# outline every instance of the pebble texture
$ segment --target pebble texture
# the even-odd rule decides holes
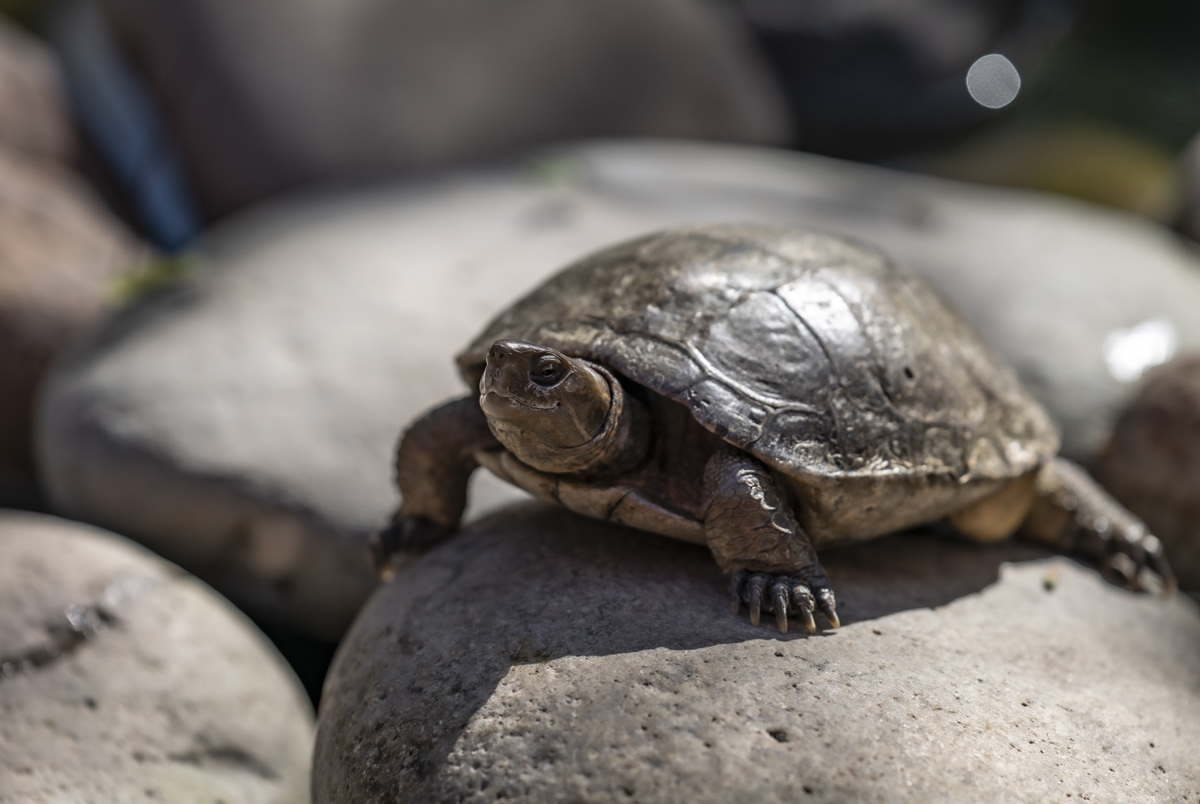
[[[498,5],[488,0],[353,0],[335,4],[270,0],[248,4],[239,0],[103,0],[110,22],[157,91],[202,202],[212,214],[225,214],[282,189],[313,180],[448,163],[535,144],[589,136],[671,136],[775,144],[790,136],[783,99],[748,37],[710,3],[696,0],[514,0]]]
[[[824,556],[845,623],[840,631],[806,638],[730,615],[719,572],[704,550],[529,504],[488,519],[425,556],[372,598],[339,650],[322,698],[313,776],[314,802],[638,801],[893,802],[1195,801],[1200,792],[1195,746],[1200,742],[1200,610],[1190,598],[1156,599],[1119,590],[1074,562],[1011,543],[984,548],[927,535],[900,535]]]
[[[1182,588],[1200,591],[1200,355],[1193,353],[1175,360],[1152,373],[1117,423],[1110,443],[1098,462],[1096,475],[1120,501],[1143,519],[1163,542]]]
[[[1087,459],[1097,452],[1133,385],[1112,377],[1104,357],[1106,335],[1151,319],[1167,321],[1181,344],[1200,344],[1200,263],[1167,232],[1129,216],[1035,194],[979,188],[804,155],[735,146],[642,142],[597,144],[546,153],[519,165],[298,199],[240,218],[209,239],[184,281],[125,312],[72,354],[43,396],[38,447],[44,481],[58,510],[132,536],[205,579],[250,612],[336,638],[374,585],[362,544],[398,504],[390,475],[393,445],[403,425],[437,402],[466,392],[452,360],[498,311],[569,261],[602,246],[672,224],[722,220],[775,222],[837,231],[881,244],[941,288],[1011,362],[1064,428],[1067,454]],[[475,496],[477,513],[513,495],[487,476]]]
[[[300,804],[307,801],[313,715],[298,682],[267,641],[232,607],[174,567],[111,534],[48,517],[8,512],[0,514],[0,801],[4,804],[55,802],[171,802],[175,804]]]

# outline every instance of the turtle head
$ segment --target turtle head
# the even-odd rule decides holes
[[[571,358],[549,347],[508,340],[498,340],[491,345],[480,386],[480,404],[497,439],[523,463],[545,472],[591,472],[629,450],[623,448],[632,435],[628,420],[633,418],[629,400],[612,374],[602,367],[579,358]]]

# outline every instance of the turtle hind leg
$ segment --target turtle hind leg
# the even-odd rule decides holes
[[[834,595],[809,539],[802,529],[766,467],[746,453],[723,449],[712,456],[705,466],[702,512],[707,542],[721,569],[732,576],[732,608],[736,615],[744,602],[749,607],[751,622],[757,626],[762,612],[774,613],[780,631],[788,631],[788,613],[796,615],[811,634],[817,630],[813,614],[819,607],[835,629],[839,626]]]
[[[1037,476],[1035,501],[1021,529],[1022,534],[1064,550],[1078,553],[1099,563],[1105,576],[1117,583],[1136,590],[1141,588],[1141,575],[1146,569],[1159,577],[1167,593],[1175,588],[1176,582],[1159,540],[1151,534],[1143,522],[1122,506],[1105,491],[1078,465],[1057,457],[1042,467]]]
[[[961,534],[977,542],[985,544],[1003,540],[1013,535],[1027,518],[1037,495],[1037,481],[1038,469],[1010,481],[988,496],[951,514],[949,520],[953,527]]]

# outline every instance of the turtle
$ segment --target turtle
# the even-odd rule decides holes
[[[1060,441],[1055,425],[1006,364],[928,284],[900,269],[882,252],[850,238],[777,226],[724,223],[668,229],[612,246],[572,263],[500,314],[457,358],[461,375],[478,392],[440,405],[414,422],[399,441],[394,470],[403,501],[389,525],[372,538],[375,560],[386,577],[399,555],[416,554],[456,530],[465,507],[469,476],[479,466],[541,498],[588,516],[707,546],[730,582],[733,614],[745,605],[755,626],[766,611],[786,633],[790,617],[814,634],[817,614],[839,627],[835,595],[816,551],[937,522],[981,543],[1005,539],[1016,532],[1092,558],[1111,579],[1131,587],[1175,582],[1160,542],[1077,466],[1056,455]]]

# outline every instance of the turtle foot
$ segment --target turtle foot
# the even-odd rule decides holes
[[[736,572],[732,579],[732,612],[737,615],[743,602],[749,607],[751,624],[758,626],[762,611],[774,614],[779,631],[786,634],[789,624],[789,614],[801,620],[810,635],[816,632],[815,612],[819,608],[834,629],[840,627],[834,593],[822,568],[817,564],[801,570],[795,577],[775,575],[747,570]]]
[[[1123,533],[1119,532],[1096,549],[1103,555],[1100,561],[1102,574],[1110,581],[1134,591],[1158,591],[1169,595],[1175,591],[1176,580],[1165,555],[1160,541],[1142,527],[1134,526]]]
[[[382,530],[370,535],[369,546],[375,568],[383,581],[388,582],[395,576],[398,559],[406,556],[414,557],[425,549],[451,533],[453,529],[442,526],[425,517],[417,516],[397,518]]]
[[[1098,563],[1104,576],[1114,583],[1136,591],[1159,591],[1169,594],[1176,588],[1176,580],[1165,554],[1161,541],[1150,532],[1144,523],[1103,490],[1081,467],[1057,457],[1041,469],[1037,478],[1038,497],[1022,528],[1026,535],[1059,548],[1073,551]]]

